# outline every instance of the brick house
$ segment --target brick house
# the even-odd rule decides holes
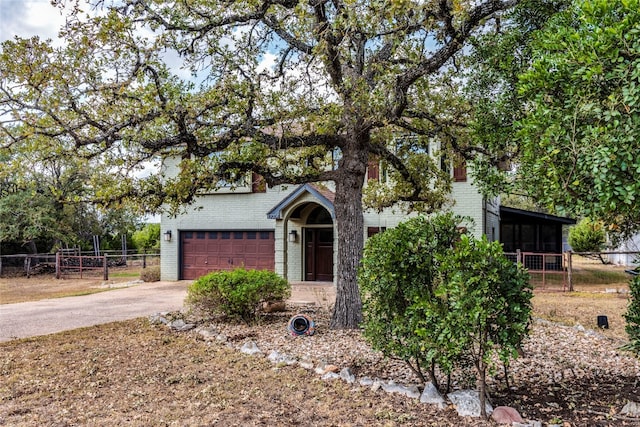
[[[232,188],[222,188],[213,193],[199,196],[187,212],[176,217],[165,215],[161,217],[162,240],[161,249],[161,272],[163,280],[193,279],[210,271],[231,269],[242,266],[248,268],[271,269],[291,281],[316,281],[333,282],[335,273],[337,240],[334,221],[333,193],[330,185],[307,184],[303,185],[284,185],[268,188],[258,180],[247,177],[247,181]],[[498,200],[486,200],[467,177],[466,167],[450,168],[453,180],[451,197],[454,203],[450,210],[456,214],[472,218],[474,224],[469,231],[478,237],[485,233],[491,240],[499,239],[500,215]],[[395,209],[386,209],[382,212],[364,211],[364,232],[366,238],[389,227],[394,227],[408,216]],[[369,166],[368,179],[381,179],[379,168],[375,163]],[[165,174],[176,173],[177,161],[168,160],[165,164]]]

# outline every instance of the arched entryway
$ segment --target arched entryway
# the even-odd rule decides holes
[[[304,281],[333,281],[333,246],[334,236],[333,221],[330,213],[323,206],[318,206],[308,215],[303,234],[304,244]]]

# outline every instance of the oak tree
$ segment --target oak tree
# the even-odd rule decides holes
[[[7,148],[26,143],[38,135],[38,150],[64,152],[108,163],[119,178],[105,178],[103,198],[114,202],[134,196],[150,209],[187,204],[202,189],[214,189],[221,179],[229,181],[249,171],[261,175],[269,185],[326,182],[335,183],[335,218],[338,238],[337,297],[331,325],[335,328],[355,328],[361,322],[361,302],[356,277],[363,247],[363,192],[369,160],[381,161],[390,172],[390,186],[369,185],[367,202],[378,209],[400,203],[402,208],[432,211],[444,203],[450,180],[428,150],[435,141],[442,152],[456,151],[468,158],[483,148],[471,146],[466,124],[476,106],[464,100],[466,58],[474,49],[470,39],[496,29],[500,16],[518,5],[521,0],[187,0],[171,1],[157,0],[91,1],[92,10],[84,2],[57,0],[58,4],[76,3],[61,34],[64,44],[58,48],[36,38],[5,42],[0,59],[0,115],[2,119],[2,145]],[[179,176],[171,178],[156,174],[140,180],[132,171],[143,162],[174,155],[181,159]]]

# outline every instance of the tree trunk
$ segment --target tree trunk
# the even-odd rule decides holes
[[[481,416],[485,419],[487,419],[486,404],[486,368],[485,363],[481,361],[480,363],[478,385],[479,390],[480,412]]]
[[[343,151],[341,179],[336,180],[336,193],[334,203],[338,239],[337,258],[337,278],[336,301],[330,327],[334,329],[357,329],[362,321],[362,303],[357,280],[357,273],[361,258],[364,244],[362,193],[364,183],[367,161],[367,153],[356,150],[350,153]]]
[[[24,245],[27,249],[28,253],[33,254],[37,254],[38,252],[38,250],[36,244],[34,240],[29,240],[29,241],[24,244]]]

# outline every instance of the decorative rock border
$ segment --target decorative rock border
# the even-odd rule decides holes
[[[369,388],[375,392],[381,390],[387,393],[396,393],[411,399],[419,399],[420,403],[434,405],[441,409],[445,409],[450,405],[455,408],[460,416],[480,417],[480,404],[478,392],[474,390],[460,390],[447,394],[445,399],[431,382],[427,382],[422,390],[419,385],[408,385],[398,384],[392,380],[386,381],[381,379],[366,377],[356,378],[349,367],[341,368],[335,365],[322,363],[316,364],[310,360],[299,360],[295,357],[273,350],[267,355],[259,348],[255,341],[247,340],[240,346],[232,344],[225,335],[218,333],[214,326],[199,327],[194,323],[188,323],[182,318],[185,314],[163,312],[149,316],[150,324],[163,325],[177,332],[183,332],[192,331],[206,341],[214,341],[247,355],[265,357],[275,365],[290,366],[295,365],[320,375],[322,379],[328,381],[341,380],[347,383]],[[497,424],[515,427],[542,427],[543,423],[538,420],[523,420],[516,409],[509,407],[500,407],[494,408],[487,402],[486,411]],[[630,417],[640,417],[640,403],[630,402],[622,409],[621,414]],[[594,331],[587,330],[579,325],[573,328],[586,334],[599,335]],[[305,335],[293,339],[314,339]],[[549,321],[537,320],[542,323]]]

